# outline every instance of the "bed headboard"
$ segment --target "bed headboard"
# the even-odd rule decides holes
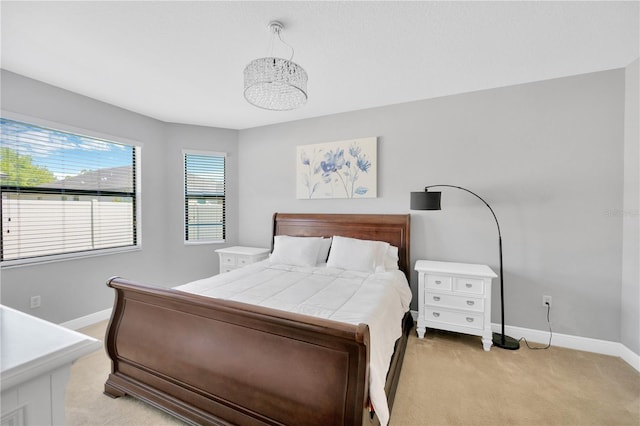
[[[399,267],[410,281],[410,215],[390,214],[315,214],[275,213],[273,217],[273,236],[280,235],[320,237],[341,236],[369,240],[385,241],[399,248]]]

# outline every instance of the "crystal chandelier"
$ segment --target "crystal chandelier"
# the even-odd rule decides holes
[[[262,109],[281,111],[295,109],[305,104],[307,100],[307,73],[302,67],[292,61],[294,50],[290,45],[283,41],[280,34],[284,27],[280,22],[272,21],[269,26],[272,33],[271,44],[276,35],[279,41],[291,49],[291,55],[289,59],[273,57],[265,57],[253,60],[244,68],[244,95],[246,100],[253,105]]]

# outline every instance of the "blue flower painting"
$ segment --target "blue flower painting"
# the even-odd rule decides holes
[[[377,197],[376,188],[376,163],[377,141],[375,137],[301,146],[297,146],[297,199],[344,198],[373,198]]]

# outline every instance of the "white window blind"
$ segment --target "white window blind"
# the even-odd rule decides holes
[[[190,152],[184,151],[184,176],[185,242],[211,242],[224,241],[226,232],[225,217],[225,154],[214,153]]]
[[[44,258],[49,259],[53,256],[132,246],[137,245],[136,211],[136,146],[128,145],[69,133],[1,118],[0,165],[2,224],[1,258],[3,262],[23,259]]]

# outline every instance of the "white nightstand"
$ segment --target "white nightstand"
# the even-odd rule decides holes
[[[418,260],[414,268],[419,273],[418,307],[419,311],[417,329],[418,337],[423,338],[427,327],[481,336],[484,350],[488,352],[492,344],[491,315],[491,287],[492,279],[498,277],[488,266],[484,265]]]
[[[214,251],[219,254],[220,268],[220,273],[227,272],[267,258],[271,249],[263,248],[248,247],[238,246],[223,248]]]

